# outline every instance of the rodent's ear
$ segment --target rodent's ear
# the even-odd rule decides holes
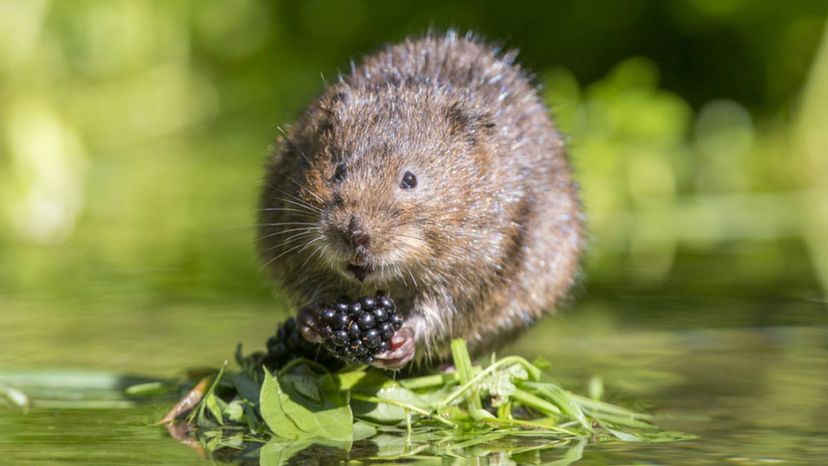
[[[466,108],[462,103],[456,102],[447,107],[445,111],[445,117],[449,125],[451,134],[464,137],[470,144],[474,145],[478,143],[481,137],[488,135],[495,127],[494,120],[489,112],[484,112],[476,111]]]

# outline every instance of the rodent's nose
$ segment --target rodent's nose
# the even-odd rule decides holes
[[[367,247],[370,241],[370,235],[366,232],[363,224],[356,215],[351,215],[348,225],[347,236],[352,244],[357,247]]]

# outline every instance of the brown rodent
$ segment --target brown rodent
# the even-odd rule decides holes
[[[450,33],[409,39],[368,56],[327,87],[283,136],[279,150],[269,162],[261,200],[259,245],[264,263],[297,303],[331,302],[338,296],[367,294],[382,288],[394,298],[406,323],[394,338],[391,351],[378,357],[375,365],[398,369],[413,359],[426,364],[446,358],[451,338],[464,338],[473,352],[490,350],[555,307],[571,288],[584,242],[583,216],[562,139],[525,72],[513,62],[515,53],[502,54],[473,37]]]

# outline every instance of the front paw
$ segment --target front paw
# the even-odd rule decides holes
[[[409,327],[402,327],[393,334],[390,344],[390,348],[388,351],[374,355],[374,360],[373,365],[380,368],[394,370],[401,368],[414,359],[416,351],[416,347],[413,329]]]
[[[304,339],[310,342],[319,344],[323,341],[322,336],[317,332],[318,318],[318,308],[314,306],[306,306],[298,310],[296,320],[301,334]]]

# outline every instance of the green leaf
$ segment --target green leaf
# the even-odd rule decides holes
[[[638,436],[624,431],[608,428],[607,427],[607,431],[611,433],[615,437],[620,440],[627,442],[637,442],[642,441]]]
[[[237,423],[241,423],[244,419],[245,412],[244,411],[244,401],[240,399],[235,399],[229,403],[224,410],[225,417],[229,420]]]
[[[341,393],[329,375],[316,378],[286,374],[276,377],[266,372],[260,395],[262,417],[272,432],[277,436],[287,440],[322,439],[343,442],[351,442],[353,437],[353,415],[347,397]]]
[[[406,409],[399,405],[406,405],[415,407],[423,411],[430,411],[429,406],[416,394],[412,391],[395,384],[392,384],[375,391],[371,396],[378,402],[370,401],[354,400],[352,403],[355,413],[358,417],[384,424],[394,424],[405,421],[406,417]],[[384,403],[378,400],[387,400],[394,403]]]
[[[490,374],[480,381],[480,388],[491,397],[491,403],[493,407],[498,407],[509,401],[509,397],[515,392],[516,388],[513,382],[514,379],[525,380],[529,377],[526,370],[518,364],[514,364],[503,368]]]
[[[529,382],[524,384],[524,388],[532,390],[536,395],[549,401],[556,405],[566,415],[579,423],[583,427],[591,431],[593,427],[576,401],[557,385],[549,383],[539,383]]]
[[[249,377],[242,373],[232,373],[231,379],[238,393],[243,399],[247,400],[256,405],[259,403],[259,398],[260,388],[259,384],[249,378]]]
[[[220,425],[224,425],[222,409],[218,402],[220,401],[212,392],[207,395],[204,401],[208,410],[214,418]]]

